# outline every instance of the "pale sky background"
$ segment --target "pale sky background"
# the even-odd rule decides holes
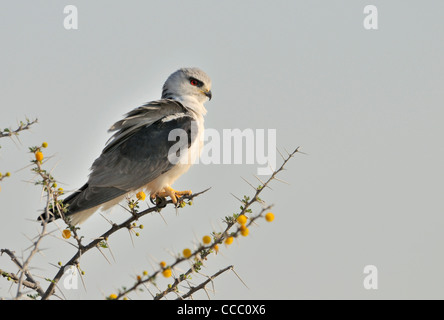
[[[109,137],[107,129],[125,113],[146,102],[160,98],[161,88],[168,75],[180,67],[197,66],[206,71],[213,80],[213,100],[207,103],[206,127],[220,130],[234,128],[277,129],[277,148],[291,150],[298,146],[309,155],[297,155],[280,177],[291,184],[274,183],[261,197],[274,205],[275,221],[251,228],[250,236],[241,239],[208,260],[203,272],[209,275],[232,263],[248,289],[231,273],[225,273],[215,280],[216,299],[369,299],[444,298],[443,136],[444,26],[442,1],[191,1],[1,1],[0,20],[0,128],[13,127],[26,116],[40,119],[30,132],[22,132],[19,142],[0,139],[0,172],[11,171],[11,178],[1,181],[0,204],[0,247],[20,252],[29,246],[29,240],[40,228],[34,221],[43,205],[40,188],[29,182],[34,175],[26,168],[31,158],[27,148],[47,140],[49,147],[43,152],[54,157],[46,164],[65,190],[74,190],[86,182],[89,168]],[[140,221],[145,227],[133,245],[127,231],[123,230],[109,239],[115,259],[111,265],[96,251],[90,251],[80,260],[88,290],[63,290],[68,299],[101,299],[121,287],[133,285],[135,274],[153,271],[149,259],[174,261],[167,251],[180,252],[207,233],[222,229],[221,218],[238,210],[239,204],[231,195],[252,194],[252,190],[240,177],[253,181],[256,165],[196,165],[174,185],[176,189],[199,191],[211,186],[212,190],[197,199],[177,216],[171,206],[162,212],[167,224],[157,215],[144,216]],[[36,257],[33,263],[35,273],[47,277],[55,276],[57,261],[66,262],[74,253],[73,246],[50,236],[42,244],[44,255]],[[109,228],[107,222],[97,213],[80,227],[87,240]],[[77,5],[79,13],[79,29],[68,31],[63,28],[63,7],[69,4]],[[376,5],[379,13],[379,30],[365,30],[363,10],[366,4]],[[379,269],[379,290],[365,290],[363,268],[371,264]],[[120,223],[127,215],[118,208],[105,216]],[[1,256],[0,268],[16,272],[7,256]],[[8,297],[9,282],[0,278],[0,296]],[[158,286],[164,289],[172,280],[158,279]],[[132,298],[150,298],[149,294],[143,293]],[[207,299],[202,291],[194,297]]]

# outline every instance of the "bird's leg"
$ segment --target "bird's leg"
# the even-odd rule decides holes
[[[177,204],[177,198],[179,198],[184,195],[190,195],[192,194],[191,190],[181,191],[174,190],[174,189],[168,186],[169,187],[165,187],[162,192],[159,192],[150,196],[153,198],[154,198],[157,196],[163,198],[167,197],[166,196],[170,197],[174,204]]]

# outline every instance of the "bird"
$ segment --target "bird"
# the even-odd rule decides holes
[[[204,103],[212,99],[211,78],[199,68],[191,68],[181,68],[171,74],[164,83],[160,100],[154,100],[134,109],[126,114],[124,118],[114,123],[108,131],[114,133],[107,142],[99,157],[92,164],[87,182],[80,188],[62,200],[65,219],[73,226],[82,223],[98,210],[107,210],[122,201],[126,196],[143,191],[149,193],[152,199],[170,197],[173,203],[177,204],[179,197],[192,194],[191,190],[179,191],[173,189],[172,185],[181,175],[185,173],[200,154],[203,145],[204,125],[204,117],[207,112]],[[61,216],[53,209],[49,217],[47,212],[39,216],[39,220],[52,221]]]

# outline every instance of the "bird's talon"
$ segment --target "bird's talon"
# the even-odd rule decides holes
[[[164,191],[151,195],[151,198],[160,197],[158,198],[163,198],[170,197],[173,203],[177,206],[178,202],[182,196],[188,196],[192,194],[191,190],[179,191],[175,190],[170,187],[168,187],[164,188]]]
[[[162,208],[166,207],[166,201],[165,197],[161,197],[161,196],[154,194],[150,196],[150,202],[154,205],[160,208]]]

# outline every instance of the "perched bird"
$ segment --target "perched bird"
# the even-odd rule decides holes
[[[106,210],[122,201],[126,195],[143,191],[149,192],[152,198],[169,196],[175,204],[179,196],[191,194],[191,191],[176,191],[171,187],[174,181],[187,171],[193,162],[200,154],[203,141],[204,127],[204,116],[207,111],[203,103],[212,98],[211,87],[211,81],[207,74],[198,68],[182,68],[171,74],[166,81],[163,87],[161,99],[150,102],[133,110],[126,114],[125,118],[115,123],[108,131],[115,132],[106,145],[101,154],[92,165],[88,181],[79,189],[64,199],[63,203],[67,210],[65,215],[70,221],[71,225],[82,223],[100,208]],[[42,215],[38,220],[50,221],[60,216],[55,212],[50,217]],[[185,134],[185,143],[179,138]]]

